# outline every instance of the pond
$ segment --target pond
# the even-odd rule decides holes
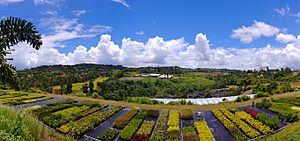
[[[233,101],[239,96],[229,96],[227,97],[219,97],[209,98],[205,98],[189,99],[178,99],[162,98],[153,98],[150,100],[156,100],[162,102],[166,104],[172,101],[179,101],[183,100],[190,101],[195,104],[201,105],[210,104],[216,104],[222,102],[224,98],[228,101]],[[251,99],[254,98],[255,94],[249,94],[251,95],[246,95],[249,96]]]

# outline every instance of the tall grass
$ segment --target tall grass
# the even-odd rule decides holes
[[[26,111],[21,111],[13,109],[0,105],[0,140],[9,141],[38,141],[65,140],[69,140],[54,133],[49,130],[42,125],[33,117],[32,117],[30,113]]]

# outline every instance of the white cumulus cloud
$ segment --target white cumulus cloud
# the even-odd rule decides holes
[[[276,27],[272,26],[265,23],[264,22],[254,21],[254,24],[250,26],[243,26],[240,28],[235,29],[233,30],[233,34],[230,36],[233,38],[239,39],[241,42],[246,43],[250,43],[254,40],[259,38],[263,36],[270,37],[278,34],[281,31]]]
[[[112,0],[110,1],[115,2],[121,4],[125,7],[129,9],[131,9],[131,6],[124,0]]]
[[[266,47],[256,48],[211,48],[207,36],[202,33],[198,33],[195,38],[195,42],[191,44],[185,42],[184,38],[165,40],[161,37],[157,37],[149,38],[146,43],[133,40],[130,38],[124,38],[120,46],[113,41],[111,35],[107,34],[101,35],[99,42],[95,46],[91,47],[82,46],[82,45],[76,47],[75,50],[68,53],[61,53],[56,49],[52,47],[47,47],[47,44],[44,44],[40,51],[36,51],[24,43],[22,43],[14,47],[17,50],[10,56],[15,58],[11,63],[17,66],[18,69],[28,68],[42,65],[59,64],[66,64],[89,63],[124,65],[130,67],[153,66],[176,66],[192,68],[220,68],[243,69],[255,69],[261,66],[268,66],[271,68],[279,68],[283,67],[300,68],[300,37],[294,41],[280,48],[267,45]]]
[[[276,35],[276,41],[280,42],[281,43],[287,43],[291,42],[296,41],[296,37],[294,35],[290,34],[278,33],[280,34]]]

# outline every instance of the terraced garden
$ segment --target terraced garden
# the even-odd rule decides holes
[[[213,141],[224,140],[219,137],[226,136],[227,131],[230,135],[225,140],[236,140],[240,141],[252,139],[272,139],[283,133],[276,133],[281,129],[288,127],[287,129],[292,130],[289,126],[293,123],[297,123],[300,116],[299,107],[300,97],[290,98],[286,98],[269,101],[265,100],[253,106],[249,106],[237,108],[224,108],[214,109],[211,111],[212,115],[209,115],[209,111],[192,111],[191,109],[171,110],[154,110],[138,109],[119,106],[113,106],[96,102],[87,102],[68,99],[62,100],[56,100],[51,97],[35,94],[30,94],[11,92],[0,92],[0,103],[14,107],[25,105],[29,103],[35,103],[44,101],[41,105],[28,108],[41,121],[51,129],[63,135],[70,135],[74,138],[80,140],[96,140],[113,141],[117,140],[124,141],[180,141]]]

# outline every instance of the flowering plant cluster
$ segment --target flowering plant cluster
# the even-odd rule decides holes
[[[198,134],[200,141],[215,141],[215,140],[209,128],[204,120],[198,120],[200,121],[196,121],[194,124],[195,127],[197,132],[198,132]]]

